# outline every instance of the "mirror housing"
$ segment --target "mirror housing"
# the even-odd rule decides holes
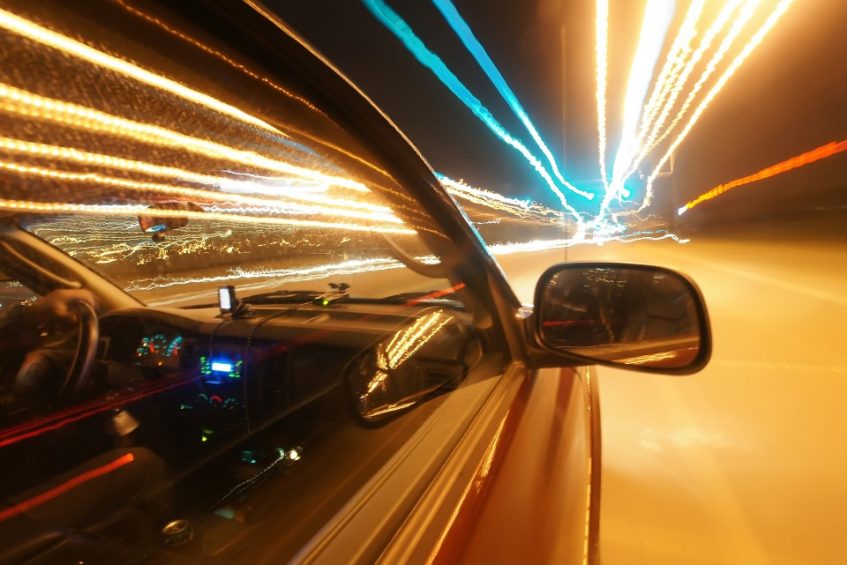
[[[568,263],[552,266],[540,278],[536,287],[534,312],[528,319],[528,328],[538,350],[531,353],[536,365],[597,364],[665,374],[690,374],[703,369],[711,355],[711,333],[705,303],[697,286],[685,276],[666,268],[635,264],[613,263]]]

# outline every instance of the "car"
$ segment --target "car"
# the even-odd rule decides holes
[[[2,53],[0,167],[0,323],[2,366],[0,425],[0,561],[7,562],[480,562],[596,562],[598,555],[601,447],[596,363],[669,374],[689,374],[705,366],[711,351],[709,320],[700,291],[686,276],[657,266],[571,262],[550,267],[538,281],[534,309],[521,305],[478,233],[414,147],[367,97],[258,2],[94,0],[85,3],[12,1],[0,7]]]

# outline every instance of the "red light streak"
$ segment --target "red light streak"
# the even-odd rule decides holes
[[[46,417],[35,419],[14,427],[0,431],[0,448],[16,443],[23,440],[32,438],[106,411],[135,402],[144,398],[196,381],[199,377],[184,379],[162,385],[151,386],[144,389],[129,392],[112,398],[102,399],[86,404],[73,407]]]
[[[457,292],[465,287],[465,283],[459,283],[451,287],[430,293],[426,295],[407,301],[405,305],[410,306],[416,305],[424,301],[442,297],[443,296]]]
[[[847,139],[839,142],[832,142],[778,163],[761,170],[755,173],[717,186],[684,205],[679,211],[679,215],[705,201],[714,198],[732,189],[781,174],[837,154],[847,150]]]
[[[130,452],[106,464],[82,473],[42,493],[25,500],[1,511],[0,512],[0,522],[28,511],[53,499],[84,483],[109,473],[126,465],[134,461],[134,457]]]

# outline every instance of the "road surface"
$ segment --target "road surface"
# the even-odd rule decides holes
[[[748,237],[744,239],[695,238],[687,245],[659,242],[576,247],[568,250],[568,260],[621,260],[646,262],[673,267],[693,276],[705,295],[714,333],[714,353],[710,365],[699,374],[686,377],[655,376],[620,370],[600,369],[603,440],[601,526],[601,559],[612,564],[746,563],[843,563],[843,525],[847,516],[847,411],[844,407],[847,396],[847,281],[847,247],[843,238],[830,243],[782,236],[771,240]],[[563,250],[503,257],[500,261],[522,300],[531,301],[533,284],[545,266],[562,259]]]

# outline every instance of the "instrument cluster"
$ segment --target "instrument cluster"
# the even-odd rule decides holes
[[[160,368],[176,368],[180,366],[185,341],[183,336],[178,334],[174,335],[159,332],[143,336],[136,347],[135,354],[135,365],[140,366]]]

